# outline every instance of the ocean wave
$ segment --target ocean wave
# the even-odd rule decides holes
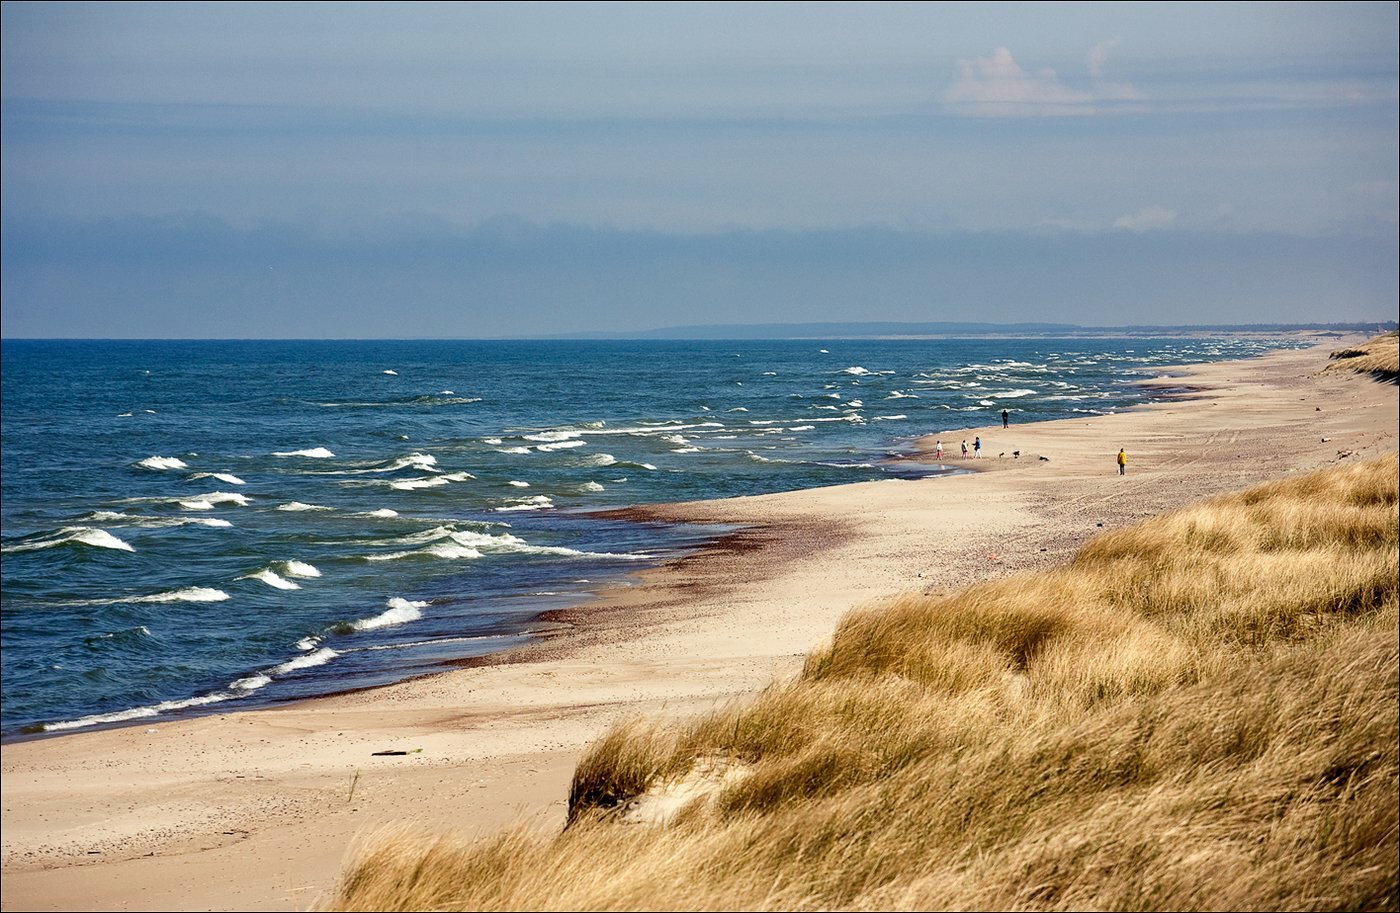
[[[364,516],[376,518],[395,518],[400,516],[397,511],[387,508],[382,508],[365,513]]]
[[[243,485],[247,482],[236,476],[228,473],[214,472],[196,472],[188,477],[188,480],[193,481],[205,478],[213,478],[228,484],[239,485]]]
[[[79,545],[132,552],[136,551],[130,544],[104,530],[82,526],[78,527],[65,527],[42,538],[23,541],[0,547],[0,553],[9,553],[31,551],[63,546]]]
[[[187,464],[178,458],[157,456],[151,456],[137,462],[135,465],[143,468],[155,470],[161,470],[184,469],[188,468]]]
[[[387,369],[382,371],[383,375],[398,376],[398,372],[392,369]]]
[[[526,482],[517,480],[510,480],[507,484],[513,487],[524,488],[529,488],[530,484]]]
[[[611,466],[618,462],[616,458],[611,454],[607,453],[595,453],[582,457],[580,462],[584,465],[599,467]]]
[[[446,485],[450,484],[449,479],[439,476],[435,477],[430,477],[390,482],[390,487],[401,490],[412,490]]]
[[[165,528],[192,525],[226,528],[233,526],[230,521],[220,518],[192,517],[144,517],[109,511],[97,511],[82,518],[81,522],[109,523],[114,525],[144,528]]]
[[[300,585],[284,578],[270,568],[264,568],[238,579],[250,579],[257,580],[271,587],[282,590],[300,590]]]
[[[89,715],[73,720],[42,724],[43,731],[52,732],[64,731],[92,726],[124,722],[131,720],[156,716],[160,714],[229,700],[242,695],[229,692],[217,692],[211,694],[179,700],[164,701],[156,704],[110,713]]]
[[[553,507],[552,500],[547,496],[539,495],[530,498],[522,499],[516,499],[507,506],[497,507],[496,510],[500,512],[517,511],[528,511],[544,509]]]
[[[548,452],[585,446],[587,442],[580,440],[561,440],[551,443],[540,444],[535,447],[536,450],[542,452]]]
[[[322,459],[335,457],[335,453],[324,447],[316,447],[301,450],[278,452],[273,452],[272,456],[283,457],[300,457]]]
[[[332,507],[316,505],[297,501],[292,501],[277,506],[274,510],[292,512],[319,511],[331,511],[336,509]]]
[[[578,430],[555,430],[529,434],[521,435],[521,439],[542,442],[558,442],[575,439],[581,436],[583,432]]]
[[[804,425],[800,425],[786,428],[788,432],[801,432],[814,430],[816,426],[811,424]]]
[[[1000,392],[990,394],[1002,399],[1013,398],[1018,398],[1037,394],[1038,391],[1031,389],[1017,389],[1013,390]]]
[[[408,559],[431,558],[451,560],[476,559],[483,557],[481,552],[475,548],[455,542],[436,542],[420,549],[364,556],[366,561],[386,561]]]
[[[382,473],[397,471],[403,469],[410,468],[420,471],[437,472],[437,458],[431,454],[414,452],[407,455],[395,458],[380,466],[366,471]]]
[[[322,576],[321,571],[314,566],[304,562],[292,559],[286,561],[280,562],[283,568],[283,572],[291,576],[306,578],[316,578]]]
[[[396,596],[387,601],[388,609],[380,614],[375,616],[358,620],[350,623],[349,628],[353,631],[365,631],[403,624],[420,619],[423,615],[421,610],[430,604],[424,601],[411,601]]]
[[[512,446],[498,449],[497,452],[501,453],[518,454],[527,454],[531,452],[531,448],[522,446]]]
[[[879,421],[884,421],[907,420],[908,416],[904,414],[897,414],[895,415],[887,415],[877,416],[872,420]]]
[[[267,674],[274,675],[282,675],[302,669],[323,665],[339,656],[338,652],[332,649],[323,647],[292,659],[269,669]]]
[[[177,499],[178,506],[188,510],[208,510],[219,504],[232,504],[245,507],[249,502],[247,497],[236,493],[213,492],[186,499]]]
[[[461,471],[441,476],[451,482],[461,482],[475,479],[476,477],[469,472]]]
[[[603,485],[596,482],[589,481],[584,483],[579,486],[579,490],[583,492],[599,492],[605,490]]]

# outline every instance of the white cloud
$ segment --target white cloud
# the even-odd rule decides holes
[[[1140,94],[1130,84],[1109,82],[1102,79],[1108,53],[1119,41],[1115,38],[1097,44],[1088,54],[1088,69],[1093,80],[1089,91],[1073,88],[1064,84],[1053,69],[1045,68],[1031,73],[1017,64],[1008,48],[999,46],[989,56],[958,61],[956,81],[943,94],[943,101],[956,111],[977,116],[1044,116],[1093,114],[1100,110],[1096,102],[1140,99]]]
[[[1157,206],[1147,206],[1135,213],[1124,215],[1115,220],[1113,228],[1141,233],[1155,229],[1163,228],[1173,223],[1177,215],[1176,211]]]
[[[1087,64],[1090,76],[1097,80],[1103,78],[1105,65],[1107,61],[1108,53],[1119,44],[1120,39],[1116,37],[1097,43],[1089,52],[1087,56]]]

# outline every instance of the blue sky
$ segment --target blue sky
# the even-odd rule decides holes
[[[1397,6],[1393,4],[647,4],[296,5],[4,3],[0,182],[5,336],[497,336],[706,323],[823,320],[1049,320],[1091,324],[1394,320],[1397,296]]]

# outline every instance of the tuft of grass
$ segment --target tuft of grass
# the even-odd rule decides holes
[[[569,827],[555,836],[515,829],[479,843],[398,831],[369,841],[345,875],[336,909],[1149,909],[1396,909],[1400,822],[1400,701],[1397,590],[1397,458],[1392,455],[1229,494],[1092,540],[1063,568],[994,581],[945,597],[906,596],[850,614],[794,681],[774,684],[751,701],[687,720],[627,722],[605,735],[578,764],[570,794]],[[633,811],[684,780],[689,804],[662,826],[634,824]]]
[[[1334,361],[1323,370],[1344,370],[1371,374],[1376,377],[1393,383],[1400,382],[1400,331],[1392,331],[1369,340],[1358,348],[1334,351],[1328,356]]]

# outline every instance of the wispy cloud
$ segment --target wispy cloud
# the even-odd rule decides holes
[[[1119,43],[1115,37],[1095,45],[1088,53],[1087,64],[1090,78],[1087,88],[1075,88],[1063,83],[1053,68],[1044,68],[1031,72],[1019,66],[1008,47],[998,47],[989,56],[958,61],[955,82],[943,94],[943,101],[955,112],[976,116],[1036,117],[1095,114],[1105,110],[1105,103],[1141,99],[1141,93],[1128,83],[1106,80],[1104,76],[1109,52]]]
[[[1113,225],[1115,229],[1139,233],[1167,227],[1175,221],[1178,212],[1159,206],[1147,206],[1134,213],[1124,215],[1115,220]]]

